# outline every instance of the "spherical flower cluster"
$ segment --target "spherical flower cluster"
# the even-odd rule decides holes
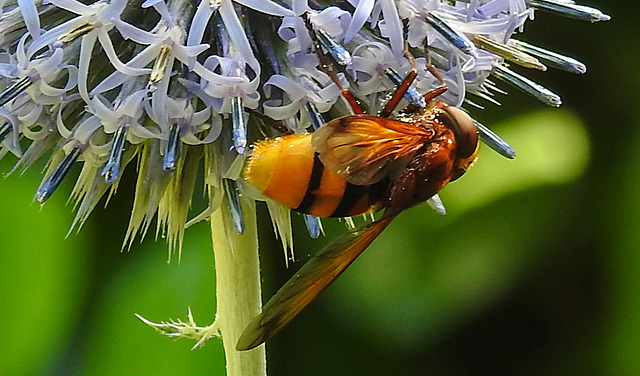
[[[50,149],[54,149],[45,178],[36,194],[37,201],[46,201],[78,160],[83,167],[72,197],[80,202],[75,224],[80,227],[103,194],[115,190],[123,170],[131,161],[139,160],[139,183],[127,241],[141,228],[146,230],[155,212],[165,213],[158,226],[165,226],[172,244],[180,246],[187,212],[181,205],[189,205],[197,159],[205,159],[208,183],[215,187],[230,185],[232,194],[242,188],[234,161],[247,155],[250,126],[261,127],[251,114],[263,114],[285,125],[292,132],[306,132],[321,125],[327,117],[347,114],[343,108],[335,105],[342,93],[320,67],[302,15],[310,20],[323,48],[343,70],[338,75],[372,113],[380,109],[380,103],[411,67],[403,54],[406,44],[415,55],[420,74],[406,99],[422,107],[421,94],[440,84],[426,69],[427,63],[436,66],[449,88],[441,99],[455,106],[472,105],[480,98],[493,102],[497,89],[490,77],[508,82],[552,106],[561,105],[560,97],[508,68],[511,64],[542,70],[549,66],[577,73],[585,72],[584,64],[513,38],[537,9],[594,22],[609,18],[597,10],[562,0],[477,0],[452,2],[437,0],[352,0],[334,5],[292,1],[211,0],[202,2],[150,0],[135,6],[124,0],[98,1],[88,5],[75,0],[5,2],[0,23],[2,46],[0,77],[4,89],[0,95],[0,138],[2,155],[10,152],[19,158],[16,167],[27,168]],[[496,136],[479,124],[484,139],[510,158],[516,154]],[[165,196],[178,190],[185,199],[178,205]],[[224,195],[224,190],[215,189],[212,195]],[[242,229],[240,213],[237,228]]]

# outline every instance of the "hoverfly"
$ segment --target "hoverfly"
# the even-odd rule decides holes
[[[297,211],[321,217],[346,217],[384,209],[382,217],[376,221],[350,231],[332,242],[312,257],[264,306],[260,315],[253,319],[241,336],[237,344],[238,351],[252,349],[269,339],[282,329],[345,270],[400,212],[429,199],[449,182],[458,179],[475,161],[478,150],[478,134],[472,119],[461,110],[435,99],[447,89],[444,81],[435,68],[428,66],[429,71],[439,79],[441,86],[425,94],[426,108],[410,105],[393,120],[389,117],[417,76],[415,63],[409,52],[405,54],[412,64],[412,69],[377,116],[365,114],[349,91],[343,88],[322,52],[311,24],[307,23],[320,62],[338,86],[355,114],[329,121],[312,134],[289,135],[257,142],[244,173],[245,179],[260,190],[262,194]]]

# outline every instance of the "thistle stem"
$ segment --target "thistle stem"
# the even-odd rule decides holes
[[[266,355],[265,346],[261,346],[249,351],[237,351],[235,347],[238,339],[251,319],[260,312],[261,304],[261,290],[256,217],[254,204],[248,205],[245,201],[241,200],[245,217],[246,231],[241,235],[236,232],[228,210],[224,204],[211,215],[211,223],[215,263],[217,310],[216,324],[223,340],[228,376],[266,376]]]

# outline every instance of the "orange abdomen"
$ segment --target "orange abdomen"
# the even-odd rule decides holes
[[[320,217],[345,217],[364,213],[371,210],[375,205],[379,204],[379,184],[372,186],[359,186],[351,184],[334,173],[325,168],[312,148],[310,134],[303,135],[289,135],[273,139],[268,139],[257,143],[245,171],[245,179],[259,189],[264,195],[293,209],[305,213]]]

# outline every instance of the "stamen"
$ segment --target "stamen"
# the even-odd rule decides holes
[[[320,42],[324,49],[328,51],[333,58],[339,65],[346,66],[350,66],[352,61],[350,53],[341,45],[334,40],[331,36],[322,29],[317,29],[316,34]]]
[[[107,184],[111,184],[118,180],[119,176],[120,176],[122,159],[128,127],[119,127],[115,133],[107,162],[100,174],[104,176]]]
[[[414,87],[409,87],[404,95],[405,99],[411,104],[418,107],[423,108],[427,105],[423,95],[421,95]],[[385,69],[383,73],[393,84],[397,86],[402,83],[403,79],[398,72],[393,69],[390,67]]]
[[[440,215],[446,215],[446,209],[441,199],[437,193],[427,200],[427,204]]]
[[[491,74],[497,78],[514,86],[520,90],[532,96],[546,104],[555,107],[559,107],[562,102],[560,97],[546,88],[532,81],[525,77],[520,75],[501,65],[497,65]]]
[[[315,239],[319,237],[322,230],[321,229],[321,223],[319,218],[315,216],[314,216],[306,214],[303,215],[305,222],[308,231],[311,238]]]
[[[515,150],[505,141],[499,136],[491,130],[479,122],[474,119],[474,123],[478,130],[478,134],[480,139],[487,145],[492,149],[497,152],[501,155],[505,157],[510,159],[514,159],[516,155]]]
[[[603,13],[597,9],[581,5],[574,4],[573,2],[565,1],[539,0],[529,0],[528,2],[531,7],[554,14],[569,18],[593,22],[603,21],[607,21],[611,19],[611,17]]]
[[[149,86],[156,86],[163,79],[171,53],[171,49],[168,45],[163,45],[160,50],[156,59],[149,78]]]
[[[244,108],[242,98],[238,97],[233,97],[231,101],[232,109],[232,122],[233,128],[232,135],[234,146],[238,154],[244,154],[247,146],[247,122],[246,117],[244,113]]]
[[[245,229],[244,217],[242,210],[239,196],[238,191],[238,187],[235,181],[230,179],[224,179],[224,185],[226,201],[234,226],[238,234],[243,234]]]
[[[476,48],[468,38],[462,34],[458,33],[432,12],[429,12],[426,17],[426,21],[441,35],[454,46],[464,53],[474,57],[477,56]]]
[[[547,65],[553,68],[559,69],[571,73],[584,74],[587,68],[583,63],[572,58],[529,44],[519,40],[511,39],[509,43],[511,44],[516,48],[534,56],[541,60]]]
[[[3,106],[10,101],[14,99],[23,92],[32,84],[32,80],[29,76],[25,76],[15,82],[0,93],[0,106]]]
[[[11,124],[8,122],[6,122],[0,126],[0,143],[2,143],[10,133],[11,129]]]
[[[305,102],[305,108],[306,110],[312,125],[313,129],[316,130],[326,123],[323,117],[315,105],[311,102],[307,102],[306,104]]]
[[[35,198],[38,202],[43,203],[50,197],[60,184],[67,174],[72,166],[81,154],[81,145],[77,145],[72,148],[70,153],[66,155],[50,176],[42,183],[36,193]]]
[[[518,65],[528,68],[546,71],[547,67],[534,57],[512,46],[502,43],[493,40],[481,35],[475,35],[473,38],[473,42],[479,47],[485,50],[498,55]]]
[[[65,33],[58,36],[56,46],[62,43],[61,47],[69,43],[82,36],[95,29],[95,25],[93,23],[85,22],[68,31]]]
[[[181,144],[180,138],[181,136],[180,132],[180,128],[178,124],[172,124],[170,131],[167,146],[164,156],[163,161],[163,170],[167,172],[172,172],[175,170],[179,153],[180,152]]]

